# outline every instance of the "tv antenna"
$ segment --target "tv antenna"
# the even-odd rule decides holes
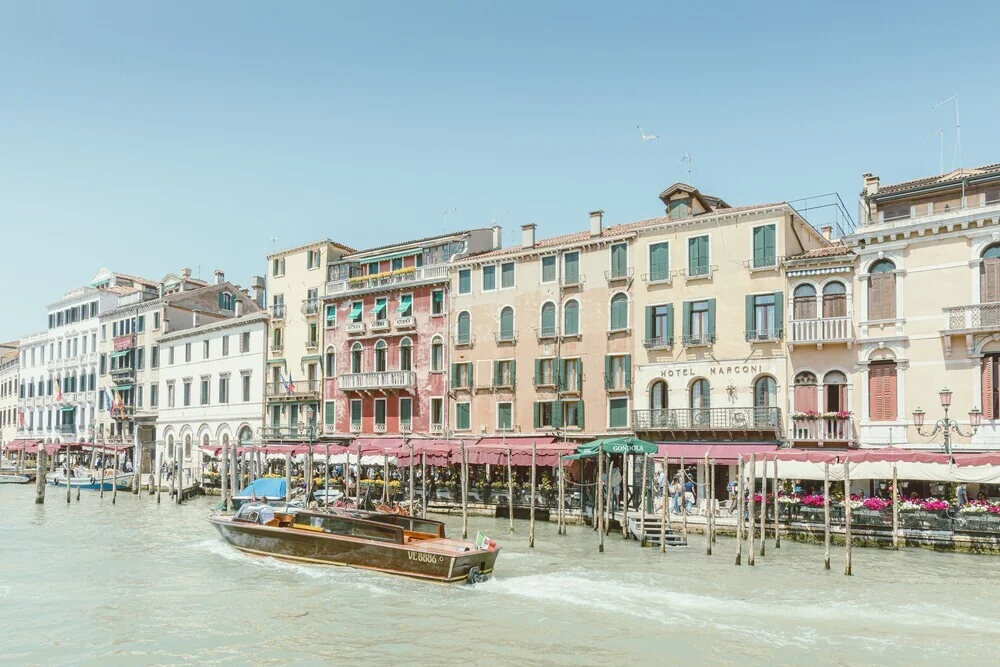
[[[943,145],[944,129],[942,128],[935,131],[925,135],[925,138],[929,138],[937,135],[939,138],[939,174],[943,174]]]
[[[955,149],[953,159],[952,170],[954,170],[961,157],[960,115],[959,114],[959,100],[958,95],[954,95],[934,105],[931,109],[935,109],[949,102],[954,102],[956,122],[956,132]]]
[[[685,170],[686,174],[685,182],[690,184],[690,180],[692,169],[691,165],[692,157],[690,153],[685,151],[682,155],[679,161],[686,164]]]

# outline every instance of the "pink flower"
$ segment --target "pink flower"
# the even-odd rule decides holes
[[[873,497],[863,500],[863,506],[867,509],[879,512],[891,506],[891,502],[877,497]]]

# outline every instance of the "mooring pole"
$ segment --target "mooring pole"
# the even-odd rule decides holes
[[[668,512],[667,508],[668,498],[669,478],[667,473],[668,469],[667,459],[665,455],[662,464],[662,476],[663,482],[661,486],[661,506],[660,517],[661,521],[660,536],[660,551],[665,554],[666,525],[668,520]]]
[[[745,480],[744,482],[745,468],[742,455],[738,455],[738,466],[737,504],[736,532],[737,550],[734,564],[738,566],[742,565],[742,559],[744,528],[744,504]]]
[[[463,539],[468,539],[468,518],[467,495],[467,487],[468,467],[466,449],[465,444],[463,439],[460,446],[461,458],[461,499]]]
[[[229,447],[228,442],[228,436],[224,436],[220,448],[220,466],[219,470],[220,476],[220,492],[223,512],[229,509],[227,500],[228,492],[228,451]]]
[[[509,493],[509,524],[510,532],[514,533],[514,519],[513,515],[514,509],[514,484],[512,472],[512,451],[508,447],[507,452],[508,491]]]
[[[426,518],[427,506],[427,480],[426,457],[426,452],[425,450],[421,452],[421,474],[422,486],[421,490],[422,494],[422,518]]]
[[[778,549],[781,543],[780,536],[779,511],[780,507],[778,503],[778,464],[777,453],[773,463],[773,484],[774,506],[774,524],[775,548]]]
[[[415,515],[415,471],[414,448],[412,440],[410,440],[408,444],[404,436],[404,448],[408,445],[410,457],[409,458],[409,494],[410,502],[409,513],[411,517]]]
[[[537,446],[535,441],[532,441],[532,448],[531,481],[530,502],[529,525],[529,548],[534,548],[535,536],[535,513],[536,491],[536,466]]]
[[[748,531],[749,537],[747,563],[750,567],[755,565],[755,538],[756,534],[755,517],[755,491],[756,485],[755,476],[756,456],[754,452],[750,454],[748,479],[749,485],[748,502],[749,500],[748,523]]]
[[[102,441],[101,454],[101,469],[100,492],[100,498],[103,498],[104,494],[105,474],[106,465],[105,460],[105,447]]]
[[[896,464],[893,464],[892,493],[892,543],[893,549],[898,549],[899,545],[899,502],[898,485]]]
[[[599,552],[604,553],[604,509],[603,505],[604,501],[604,485],[602,480],[604,468],[604,456],[603,447],[598,447],[597,473],[594,512],[594,521],[599,534]]]
[[[684,465],[684,458],[681,454],[680,459],[681,487],[681,499],[682,529],[682,536],[684,544],[687,545],[688,541],[687,520],[687,512],[686,491],[687,477]]]
[[[705,485],[704,490],[705,514],[706,555],[712,555],[711,526],[712,500],[711,495],[712,489],[710,476],[711,475],[708,452],[705,453],[703,465]]]
[[[760,511],[761,540],[760,545],[760,556],[764,558],[766,549],[766,527],[767,487],[768,478],[767,475],[767,459],[763,457],[762,464],[762,495]]]
[[[831,569],[831,524],[830,501],[830,469],[829,462],[824,464],[824,485],[823,489],[824,507],[824,569],[828,570]]]
[[[36,491],[35,504],[44,504],[45,497],[46,477],[46,454],[44,445],[40,444],[37,452],[36,459],[37,463],[36,468]]]
[[[852,575],[852,545],[851,522],[851,505],[850,482],[849,461],[845,460],[843,464],[844,470],[844,496],[845,518],[845,575],[849,576]]]

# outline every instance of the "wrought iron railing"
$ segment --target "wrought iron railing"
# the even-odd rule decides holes
[[[713,429],[722,430],[780,430],[781,422],[781,412],[779,407],[727,407],[725,408],[680,408],[646,409],[633,411],[633,425],[636,430],[659,430]]]
[[[317,393],[320,389],[320,380],[300,380],[302,381],[282,382],[270,382],[266,383],[266,392],[268,397],[281,396],[291,396]]]
[[[370,372],[339,375],[338,385],[341,390],[350,391],[373,389],[409,388],[415,386],[415,373],[411,371],[384,371],[380,372]]]

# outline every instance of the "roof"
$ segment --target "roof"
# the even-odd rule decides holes
[[[119,286],[109,286],[100,288],[101,291],[119,295],[120,296],[131,294],[141,290],[137,287],[127,286]]]
[[[362,250],[353,251],[344,257],[345,260],[353,256],[378,252],[398,247],[424,243],[431,241],[469,234],[473,231],[488,231],[487,227],[467,230],[460,230],[449,233],[444,233],[426,237],[369,248]]]
[[[20,340],[14,340],[6,342],[0,343],[0,348],[18,348],[20,344]]]
[[[814,249],[795,255],[789,256],[787,260],[794,260],[820,258],[853,254],[854,250],[849,246],[837,244],[835,245]]]
[[[880,195],[898,192],[934,185],[945,184],[951,182],[959,182],[963,179],[972,176],[979,176],[1000,173],[1000,162],[975,168],[960,168],[948,173],[881,186],[875,194],[876,197]]]
[[[353,248],[349,247],[340,243],[335,242],[328,238],[314,241],[290,248],[275,251],[267,255],[268,259],[285,255],[321,245],[332,245],[339,248],[346,254],[358,252]]]
[[[157,281],[152,280],[145,278],[118,272],[114,272],[114,276],[131,280],[136,283],[151,287],[157,287],[158,285]]]

